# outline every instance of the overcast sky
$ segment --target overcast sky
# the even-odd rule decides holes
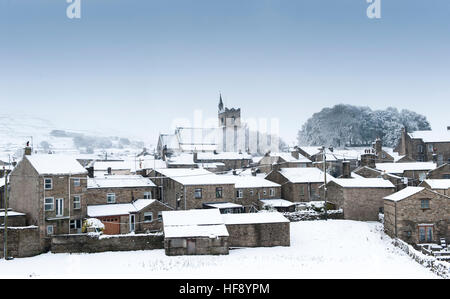
[[[168,132],[174,118],[193,118],[195,109],[202,109],[204,118],[216,117],[219,91],[228,107],[240,107],[244,118],[279,118],[282,137],[291,144],[295,139],[297,131],[306,120],[324,107],[341,103],[368,106],[374,109],[384,109],[389,106],[411,109],[427,116],[434,128],[450,125],[450,1],[382,0],[381,19],[369,19],[366,14],[367,0],[274,0],[81,0],[81,19],[66,18],[66,0],[0,0],[0,113],[21,113],[49,119],[60,128],[117,130],[131,135],[156,139],[158,132]]]

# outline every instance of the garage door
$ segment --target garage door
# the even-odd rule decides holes
[[[100,218],[101,222],[105,225],[105,230],[104,228],[103,234],[110,235],[115,235],[120,234],[120,217],[102,217],[104,218]]]

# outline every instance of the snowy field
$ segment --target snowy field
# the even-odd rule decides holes
[[[112,252],[93,254],[55,254],[49,253],[30,258],[17,259],[10,261],[0,260],[0,277],[23,278],[31,277],[36,278],[230,278],[252,278],[256,279],[303,278],[439,278],[427,269],[415,262],[399,249],[393,246],[390,238],[383,233],[381,224],[340,220],[291,223],[291,247],[240,249],[231,250],[229,256],[192,256],[166,257],[163,250],[127,252]]]

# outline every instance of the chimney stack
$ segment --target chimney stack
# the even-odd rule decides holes
[[[374,143],[375,149],[375,154],[380,158],[382,150],[382,140],[379,138],[378,137],[375,141],[375,145]]]
[[[342,163],[342,167],[343,171],[342,178],[349,178],[351,177],[350,166],[350,161],[343,161]]]
[[[28,155],[28,156],[32,154],[32,149],[30,145],[30,143],[31,142],[27,141],[26,146],[24,149],[24,155]]]
[[[366,152],[365,154],[361,155],[361,167],[367,166],[371,168],[375,169],[376,165],[375,162],[376,156],[374,153],[370,153]]]

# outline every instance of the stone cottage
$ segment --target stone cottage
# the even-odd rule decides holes
[[[390,181],[379,178],[357,178],[355,179],[334,179],[327,183],[327,201],[333,204],[338,209],[342,209],[344,214],[344,219],[360,221],[378,221],[379,214],[383,213],[384,203],[383,198],[395,192],[395,187]]]
[[[64,234],[77,233],[81,229],[82,221],[86,214],[87,205],[83,194],[87,188],[87,171],[81,166],[77,160],[69,156],[52,154],[54,155],[25,155],[12,172],[10,178],[11,189],[9,196],[9,205],[13,210],[27,214],[27,225],[34,225],[39,227],[41,246],[45,247],[49,245],[50,237],[55,234]]]
[[[423,187],[408,187],[384,198],[384,224],[385,232],[391,237],[401,239],[411,244],[434,243],[438,243],[441,238],[445,238],[448,243],[450,236],[450,197],[444,195]]]

